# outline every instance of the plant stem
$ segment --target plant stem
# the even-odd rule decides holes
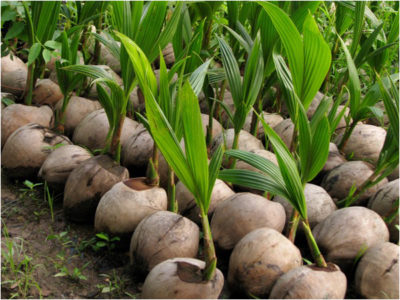
[[[119,163],[120,149],[120,139],[124,122],[125,118],[125,117],[124,113],[123,115],[120,115],[120,117],[116,127],[115,128],[113,132],[111,142],[110,149],[109,151],[114,160]]]
[[[254,107],[254,110],[252,114],[251,126],[250,127],[250,132],[253,136],[257,137],[258,125],[258,118],[256,112],[259,114],[262,113],[261,100],[261,95],[259,94],[257,98],[256,102],[253,107]]]
[[[206,264],[203,275],[203,279],[207,281],[211,280],[214,276],[216,269],[217,260],[213,241],[209,222],[207,212],[205,212],[202,208],[201,211],[201,217],[204,236],[203,238],[204,240],[205,262]]]
[[[206,141],[208,156],[210,153],[210,149],[213,137],[212,133],[213,129],[213,117],[215,106],[215,101],[212,101],[212,103],[210,109],[209,117],[208,121],[206,137]]]
[[[100,52],[101,48],[100,41],[97,39],[96,38],[95,45],[94,54],[92,62],[93,65],[98,65],[100,58]],[[102,14],[100,14],[98,21],[98,23],[96,29],[97,33],[99,34],[101,33],[102,25]]]
[[[300,216],[297,210],[294,209],[289,224],[287,232],[287,236],[289,240],[293,243],[295,242],[295,239],[298,226],[300,220]]]
[[[28,69],[27,82],[25,90],[23,96],[25,99],[25,104],[27,105],[31,105],[32,103],[32,95],[34,86],[36,81],[35,78],[35,63],[32,63],[29,67]]]
[[[168,204],[168,209],[169,211],[177,213],[178,211],[178,204],[176,200],[176,190],[174,174],[173,169],[172,171],[171,167],[168,167],[168,184],[167,188]]]
[[[158,154],[158,149],[156,143],[154,143],[153,148],[153,154],[149,161],[149,162],[146,174],[147,180],[146,178],[146,183],[151,186],[158,186],[159,184],[159,180],[158,167],[159,163]]]
[[[303,227],[307,240],[309,246],[313,257],[317,266],[322,268],[327,267],[326,261],[321,253],[313,235],[311,229],[309,225],[308,219],[303,219],[302,222]]]
[[[339,149],[339,151],[343,151],[344,148],[348,140],[354,129],[357,124],[357,121],[353,121],[348,129],[347,127],[344,133],[341,141],[338,147]]]
[[[232,146],[232,150],[234,150],[238,148],[238,144],[240,131],[238,132],[235,131],[234,136],[234,138]],[[236,159],[232,157],[230,157],[228,163],[228,168],[230,169],[234,169],[236,164]]]
[[[56,118],[56,123],[55,130],[61,134],[64,134],[64,130],[65,130],[64,126],[65,122],[65,112],[68,104],[71,97],[71,95],[68,95],[64,97],[62,107],[57,119]]]

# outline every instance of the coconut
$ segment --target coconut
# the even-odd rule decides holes
[[[386,136],[386,132],[383,128],[376,126],[365,124],[357,124],[352,133],[344,146],[343,150],[346,155],[352,155],[353,159],[364,160],[374,163],[376,163],[379,157],[379,155],[383,147]],[[341,142],[343,136],[343,132],[336,137],[335,143],[338,144]]]
[[[153,138],[143,125],[139,123],[139,125],[133,132],[130,137],[125,139],[124,143],[122,144],[121,159],[122,165],[128,168],[137,169],[145,169],[151,156],[152,156],[154,144]]]
[[[329,143],[329,151],[328,158],[322,170],[323,173],[328,172],[332,170],[334,168],[340,165],[345,162],[346,162],[346,160],[340,153],[335,143]]]
[[[119,59],[115,58],[115,57],[107,47],[101,43],[100,44],[100,62],[103,63],[108,66],[115,72],[119,74],[121,73],[121,67]],[[120,48],[120,42],[116,42],[119,46]],[[103,35],[102,33],[99,34]]]
[[[270,113],[263,111],[262,113],[264,121],[272,128],[279,124],[282,120],[283,122],[283,118],[281,115],[274,113]],[[246,119],[245,123],[243,127],[243,130],[250,132],[253,115],[252,113],[249,113]],[[258,121],[257,138],[261,140],[264,140],[265,136],[264,129],[260,121]]]
[[[344,299],[347,286],[347,280],[345,274],[341,272],[339,267],[333,264],[328,264],[328,268],[321,268],[314,265],[301,266],[293,269],[284,274],[278,279],[273,287],[269,298],[272,299]]]
[[[141,298],[148,299],[160,299],[164,298],[177,299],[217,299],[221,293],[224,283],[224,278],[222,272],[217,268],[213,278],[209,281],[203,281],[201,274],[201,272],[205,267],[205,263],[197,259],[189,258],[175,258],[164,261],[153,268],[146,278],[142,288]]]
[[[179,181],[176,185],[176,199],[178,203],[178,207],[179,211],[182,215],[186,216],[193,221],[197,223],[201,222],[200,214],[200,210],[196,204],[195,199],[191,192],[187,189],[183,183]],[[214,186],[212,191],[208,215],[211,216],[215,209],[218,204],[224,201],[229,197],[235,194],[233,190],[226,184],[221,180],[217,179]]]
[[[274,229],[264,227],[252,231],[242,238],[236,245],[231,255],[229,263],[228,282],[232,287],[243,290],[257,297],[262,297],[268,294],[277,279],[282,275],[292,269],[302,265],[302,257],[298,248],[284,236]]]
[[[397,165],[397,166],[394,170],[389,176],[388,174],[388,180],[391,181],[395,180],[399,178],[399,165]]]
[[[355,277],[355,283],[357,291],[363,296],[367,298],[374,299],[384,298],[391,299],[399,299],[399,246],[395,244],[386,242],[384,243],[377,244],[367,250],[361,259],[357,267]]]
[[[398,200],[399,198],[399,179],[397,179],[388,183],[379,189],[370,199],[368,203],[368,207],[379,214],[383,218],[392,216],[399,208]],[[399,238],[399,231],[396,227],[399,223],[399,214],[397,213],[395,218],[388,224],[390,235],[390,240],[397,244]]]
[[[40,168],[47,157],[54,149],[54,146],[61,144],[72,144],[70,140],[66,137],[55,133],[47,128],[35,123],[29,123],[19,128],[10,135],[5,144],[2,153],[2,165],[5,170],[7,175],[11,177],[20,177],[27,178],[36,176]]]
[[[307,183],[305,187],[304,191],[306,202],[307,210],[307,214],[310,226],[312,228],[325,219],[333,212],[337,209],[335,204],[332,199],[329,195],[324,189],[317,185]],[[279,196],[275,196],[273,200],[274,201],[282,204],[285,209],[286,215],[287,216],[286,223],[286,228],[288,225],[293,212],[293,208],[291,204],[285,199]]]
[[[344,115],[340,120],[336,128],[336,131],[339,132],[344,128],[347,126],[345,118],[348,117],[349,113],[350,113],[350,109],[349,108],[344,106],[345,105],[339,105],[337,109],[336,116],[337,116],[341,113],[344,108],[345,110]]]
[[[1,88],[2,92],[8,92],[20,97],[23,93],[25,89],[26,85],[28,69],[24,62],[16,56],[7,55],[1,58]]]
[[[277,125],[273,128],[274,130],[280,137],[288,148],[290,148],[292,142],[294,127],[294,125],[291,119],[289,118],[282,121]]]
[[[106,155],[100,155],[86,160],[73,170],[68,178],[65,186],[63,208],[68,219],[79,222],[93,222],[96,209],[101,197],[117,183],[129,178],[129,173],[127,169],[119,165],[108,156]]]
[[[354,260],[363,248],[372,246],[378,243],[387,242],[389,238],[389,233],[386,225],[380,216],[373,211],[364,207],[354,206],[337,210],[313,228],[313,234],[324,255],[327,260],[337,264],[343,269],[345,269],[352,265]]]
[[[8,138],[14,131],[23,126],[29,123],[35,123],[44,127],[48,127],[52,126],[53,122],[53,112],[50,107],[46,106],[39,107],[29,106],[21,104],[11,104],[2,110],[1,119],[1,143],[2,147],[3,147]]]
[[[219,135],[223,132],[223,128],[221,124],[214,118],[213,117],[212,133],[212,137],[215,137]],[[207,129],[209,122],[209,115],[205,114],[201,114],[202,124],[203,130],[205,137],[207,134]]]
[[[175,62],[175,58],[174,51],[172,43],[168,43],[166,47],[164,48],[162,52],[164,60],[166,65],[169,66],[173,65]]]
[[[79,124],[76,128],[73,135],[73,139],[74,143],[85,146],[92,150],[100,149],[104,148],[106,144],[106,140],[109,129],[109,123],[104,109],[100,109],[92,112],[85,117]],[[122,130],[120,139],[121,145],[124,144],[125,140],[130,137],[130,136],[138,126],[138,123],[129,118],[125,118]]]
[[[55,185],[61,185],[65,184],[70,173],[82,162],[92,157],[91,153],[85,149],[81,147],[74,145],[66,145],[56,149],[47,157],[37,175],[47,181],[47,183]]]
[[[239,134],[238,149],[246,151],[250,151],[255,150],[264,149],[262,142],[252,135],[246,131],[241,130]],[[224,143],[224,140],[226,140],[226,149],[232,149],[232,146],[234,138],[234,130],[232,127],[214,138],[212,143],[211,152],[213,153],[218,147],[220,145]]]
[[[317,93],[310,104],[307,110],[307,116],[310,120],[316,111],[322,100],[325,96],[324,94],[318,91]]]
[[[261,196],[250,193],[238,193],[233,195],[218,205],[215,210],[211,223],[211,228],[213,239],[220,248],[228,250],[233,248],[244,236],[253,230],[263,227],[267,227],[282,232],[285,222],[286,217],[284,209],[281,204],[273,202]]]
[[[324,178],[321,185],[329,194],[333,199],[336,202],[347,197],[353,185],[354,185],[358,188],[374,173],[371,165],[365,162],[359,161],[350,161],[339,165],[330,171]],[[356,202],[356,204],[362,204],[377,191],[377,190],[388,182],[386,178],[365,191]]]
[[[278,166],[278,163],[275,154],[267,150],[263,149],[258,149],[249,151],[250,152],[258,155],[264,158],[269,160]],[[236,169],[247,170],[253,171],[257,172],[262,173],[260,170],[254,167],[243,161],[239,160],[238,160],[236,164]]]
[[[63,95],[58,85],[51,80],[49,79],[41,79],[37,81],[35,88],[33,91],[33,97],[32,102],[38,104],[38,105],[42,105],[46,104],[51,106],[55,106],[57,102],[63,98]]]
[[[95,230],[98,232],[106,232],[111,234],[120,236],[127,235],[130,237],[137,226],[144,218],[158,211],[167,209],[167,196],[164,189],[157,187],[152,187],[145,184],[143,178],[134,178],[117,183],[107,192],[102,197],[97,208],[95,218]]]
[[[156,265],[168,259],[178,257],[188,257],[193,258],[197,255],[199,243],[199,228],[195,223],[180,215],[169,211],[160,211],[150,215],[141,221],[135,231],[132,237],[129,251],[131,260],[135,270],[139,270],[143,272],[148,272]]]
[[[66,109],[64,113],[64,130],[66,134],[72,135],[75,129],[82,120],[89,114],[97,110],[101,109],[101,105],[99,102],[76,96],[72,96],[69,101]],[[55,107],[56,113],[61,113],[62,106],[64,99],[58,101]]]

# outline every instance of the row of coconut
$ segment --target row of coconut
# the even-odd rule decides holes
[[[149,187],[143,178],[130,178],[129,174],[136,176],[143,174],[153,150],[153,140],[144,127],[131,119],[126,119],[121,139],[122,149],[121,166],[105,155],[93,156],[92,152],[104,147],[108,129],[107,118],[97,101],[73,96],[66,112],[66,136],[61,136],[52,131],[53,109],[57,110],[62,100],[39,107],[29,107],[19,104],[12,104],[2,110],[2,165],[7,175],[21,178],[40,176],[56,188],[64,188],[64,210],[70,220],[81,222],[94,222],[96,230],[120,236],[130,241],[131,261],[135,269],[148,274],[143,287],[143,297],[154,298],[182,297],[187,298],[215,298],[220,294],[223,283],[223,274],[217,271],[215,279],[206,284],[186,270],[193,264],[201,268],[205,264],[197,260],[199,245],[199,214],[192,196],[182,184],[178,182],[176,194],[181,214],[167,212],[167,196],[164,188],[167,180],[166,163],[160,156],[161,187]],[[218,180],[213,191],[210,213],[213,237],[218,248],[231,251],[228,272],[228,282],[233,289],[244,291],[251,295],[275,298],[344,298],[346,291],[346,276],[353,273],[352,265],[362,249],[368,248],[357,267],[355,281],[358,291],[365,297],[398,297],[398,262],[392,263],[398,256],[398,246],[389,242],[389,231],[382,217],[389,215],[398,196],[398,179],[389,183],[385,180],[367,192],[358,204],[367,205],[370,209],[361,206],[338,209],[335,203],[346,196],[353,184],[361,184],[374,166],[361,161],[347,161],[331,143],[330,156],[325,167],[321,186],[308,184],[305,191],[309,218],[315,237],[330,265],[328,271],[311,266],[303,266],[301,251],[282,234],[290,219],[291,209],[285,200],[275,197],[272,201],[240,187],[231,187]],[[353,158],[373,161],[383,144],[385,129],[360,123],[347,144],[353,147]],[[239,149],[254,152],[276,162],[274,154],[263,147],[261,131],[256,138],[243,129],[239,139]],[[264,113],[265,120],[290,144],[290,122],[275,114]],[[233,129],[225,129],[214,119],[214,138],[211,152],[225,140],[229,149],[233,140]],[[398,217],[390,225],[390,241],[398,242],[398,232],[394,226],[398,221]],[[381,132],[369,142],[363,128]],[[136,90],[132,97],[137,108],[141,105]],[[236,168],[251,169],[252,167],[239,161]],[[163,284],[171,284],[174,280],[176,289],[168,290]],[[224,101],[231,103],[231,96],[228,90]],[[208,117],[205,113],[203,121],[205,129]],[[375,150],[364,150],[375,145]],[[364,138],[357,140],[357,134]],[[36,103],[46,103],[38,99]]]

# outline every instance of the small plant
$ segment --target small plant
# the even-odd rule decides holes
[[[106,248],[108,252],[109,251],[114,250],[116,246],[115,242],[121,241],[120,240],[120,238],[116,236],[114,237],[110,237],[108,234],[104,233],[99,233],[97,234],[96,235],[97,241],[96,243],[92,245],[92,249],[97,252],[98,251],[101,249]]]
[[[50,194],[50,191],[48,186],[47,181],[45,181],[44,186],[44,196],[45,200],[47,200],[49,206],[51,218],[52,222],[54,222],[54,218],[53,201],[54,199],[53,195]]]
[[[95,286],[100,289],[102,294],[109,294],[115,297],[120,298],[125,294],[124,290],[127,283],[126,279],[121,277],[117,274],[115,270],[114,269],[112,275],[106,274],[100,274],[101,277],[104,277],[104,281],[107,283],[103,283]]]
[[[20,194],[20,198],[23,198],[27,196],[32,198],[36,198],[37,194],[37,187],[41,186],[44,184],[42,183],[34,183],[28,180],[23,181],[23,185],[26,187],[18,189],[23,193]]]
[[[73,281],[75,282],[79,282],[81,280],[87,280],[87,278],[86,276],[82,274],[83,270],[91,263],[89,262],[85,263],[82,268],[74,267],[72,271],[68,271],[70,270],[65,266],[63,266],[60,268],[60,272],[59,272],[53,276],[56,277],[65,277],[65,276],[69,278]]]

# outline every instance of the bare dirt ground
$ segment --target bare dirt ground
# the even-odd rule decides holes
[[[139,296],[141,284],[145,278],[136,278],[129,263],[128,253],[120,250],[112,249],[115,242],[108,242],[95,236],[92,225],[83,225],[70,223],[65,220],[62,207],[62,194],[54,195],[53,221],[48,203],[44,196],[43,186],[37,186],[30,190],[21,182],[11,181],[2,174],[1,179],[1,268],[1,298],[135,298]]]

